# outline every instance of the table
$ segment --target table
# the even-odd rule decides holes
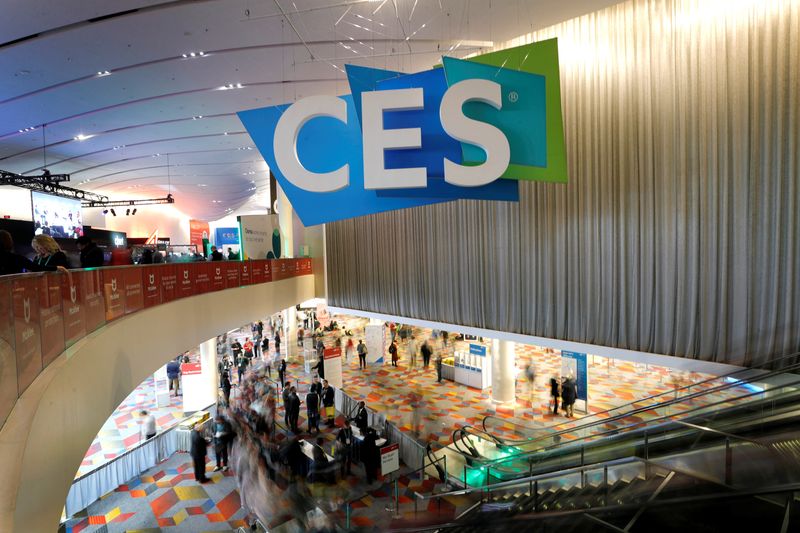
[[[361,432],[358,427],[352,425],[353,434],[355,441],[353,444],[353,448],[352,452],[354,461],[361,462],[360,456],[361,446],[364,440],[364,436]],[[376,438],[376,447],[380,448],[387,443],[387,438]]]
[[[192,429],[179,426],[175,428],[176,438],[177,451],[191,452],[191,433]],[[209,418],[195,425],[195,426],[202,434],[210,425],[213,419]]]

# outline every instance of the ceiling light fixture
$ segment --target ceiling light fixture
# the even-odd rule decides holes
[[[218,87],[217,91],[218,90],[225,90],[240,89],[245,87],[242,83],[229,83],[229,84]]]
[[[134,208],[131,213],[131,215],[136,215],[137,210],[138,209]]]
[[[83,141],[91,138],[95,136],[93,135],[79,134],[73,138],[73,140],[78,141]]]
[[[111,72],[107,70],[103,70],[105,71],[98,71],[97,74],[98,77],[103,77],[107,76],[111,74]]]
[[[33,127],[26,127],[26,128],[18,130],[20,134],[21,133],[25,133],[28,132],[33,131],[37,128]]]
[[[107,215],[109,211],[108,209],[104,209],[103,211],[103,215]]]
[[[114,209],[112,209],[114,208],[110,209],[112,215],[116,217],[116,213]]]
[[[126,211],[126,216],[130,216],[131,209],[130,211],[129,207]]]

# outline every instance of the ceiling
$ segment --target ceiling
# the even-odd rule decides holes
[[[37,176],[45,166],[53,173],[71,173],[71,185],[119,199],[162,197],[172,191],[178,210],[194,218],[214,220],[238,209],[269,205],[268,168],[234,113],[241,110],[280,104],[313,94],[341,94],[349,92],[343,70],[344,62],[408,72],[430,68],[443,54],[464,57],[526,33],[614,4],[617,0],[149,0],[83,0],[79,2],[54,2],[50,0],[5,0],[0,27],[0,169]]]

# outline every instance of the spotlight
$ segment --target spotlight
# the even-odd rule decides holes
[[[108,209],[104,209],[103,212],[104,215],[107,215],[109,211]]]
[[[110,209],[112,215],[116,217],[117,216],[115,211],[112,207],[112,209]]]
[[[131,215],[135,215],[137,211],[137,210],[135,207],[131,213]]]
[[[129,207],[126,211],[126,216],[129,216],[130,214],[131,209],[130,211]]]

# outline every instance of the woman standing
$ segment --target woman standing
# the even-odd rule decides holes
[[[60,248],[57,242],[50,235],[41,234],[34,237],[31,244],[36,254],[33,262],[39,266],[54,267],[60,267],[68,268],[69,264],[65,253]]]

